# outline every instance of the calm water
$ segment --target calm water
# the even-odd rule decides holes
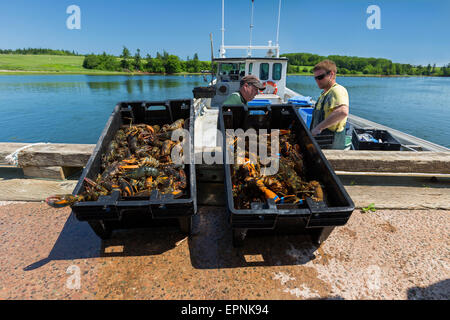
[[[50,75],[11,76],[0,76],[0,142],[41,142],[64,143],[86,143],[95,144],[108,118],[117,102],[129,100],[158,100],[188,98],[192,97],[192,88],[204,84],[202,76],[126,76]],[[350,112],[356,115],[445,146],[450,148],[450,78],[375,78],[341,77],[338,82],[346,87],[350,96]],[[287,80],[288,87],[303,94],[317,98],[320,93],[312,77],[296,76],[289,76]]]

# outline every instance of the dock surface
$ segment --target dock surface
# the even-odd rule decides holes
[[[242,248],[233,248],[231,229],[224,204],[223,172],[213,167],[197,167],[197,195],[199,209],[193,220],[192,236],[187,237],[180,232],[177,226],[115,230],[110,240],[100,240],[86,222],[80,222],[72,214],[70,208],[54,209],[42,202],[48,196],[59,193],[71,193],[78,181],[76,175],[68,180],[26,178],[21,168],[4,165],[0,167],[0,257],[0,299],[194,299],[400,299],[450,299],[450,180],[448,169],[448,154],[377,153],[338,153],[327,150],[326,155],[356,207],[347,224],[336,228],[321,246],[314,245],[307,234],[248,234]],[[29,148],[27,154],[33,153],[32,162],[41,157],[58,159],[59,152],[46,147],[44,154],[31,148],[42,150],[42,146]],[[89,156],[91,146],[77,152],[80,158]],[[74,276],[79,274],[79,288],[72,281]],[[375,205],[375,211],[363,211],[371,204]],[[64,166],[66,160],[51,165]]]
[[[201,207],[193,222],[193,234],[187,238],[174,227],[145,228],[114,231],[111,239],[102,241],[93,233],[87,223],[76,221],[69,208],[53,209],[42,203],[22,203],[0,202],[0,221],[2,237],[0,254],[3,258],[0,267],[0,299],[245,299],[450,299],[449,241],[448,234],[450,227],[449,210],[380,210],[364,214],[356,209],[345,226],[336,228],[320,247],[313,245],[307,235],[249,235],[242,248],[232,248],[230,231],[224,207]],[[79,288],[74,287],[71,281],[75,269],[80,275]]]

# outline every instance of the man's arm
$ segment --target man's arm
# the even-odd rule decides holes
[[[348,106],[343,104],[336,107],[329,115],[325,120],[321,122],[314,128],[311,130],[312,135],[317,135],[319,134],[325,129],[336,124],[347,117],[349,113],[349,108]]]

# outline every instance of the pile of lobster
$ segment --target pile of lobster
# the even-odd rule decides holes
[[[276,204],[302,204],[308,196],[314,201],[324,201],[324,192],[319,182],[315,180],[309,181],[306,180],[306,172],[300,147],[296,142],[295,134],[289,130],[283,130],[279,129],[279,149],[280,153],[276,155],[275,160],[278,161],[278,169],[276,173],[271,175],[264,174],[266,168],[260,163],[260,159],[256,154],[251,154],[248,150],[248,142],[244,141],[245,149],[240,151],[245,155],[244,161],[238,161],[237,156],[239,153],[239,138],[230,138],[233,142],[231,147],[235,152],[235,160],[231,169],[232,189],[235,206],[236,209],[251,209],[251,202],[265,202],[269,199],[273,199]],[[268,134],[267,136],[269,154],[271,140]]]
[[[109,195],[114,191],[119,191],[122,197],[149,197],[152,192],[157,191],[161,194],[171,194],[175,199],[183,196],[187,187],[187,179],[183,164],[175,164],[172,158],[174,154],[181,157],[183,153],[181,137],[178,141],[172,141],[172,133],[177,129],[185,128],[185,122],[182,118],[172,123],[161,126],[144,124],[126,125],[121,126],[110,143],[106,151],[101,157],[101,171],[95,179],[84,178],[84,191],[80,194],[75,196],[71,194],[50,196],[46,199],[46,203],[55,208],[70,206],[81,201],[96,201],[100,196]]]

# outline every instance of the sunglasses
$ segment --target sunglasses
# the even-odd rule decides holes
[[[329,71],[325,73],[318,76],[313,77],[317,80],[322,80],[326,75],[330,74],[331,71]]]

